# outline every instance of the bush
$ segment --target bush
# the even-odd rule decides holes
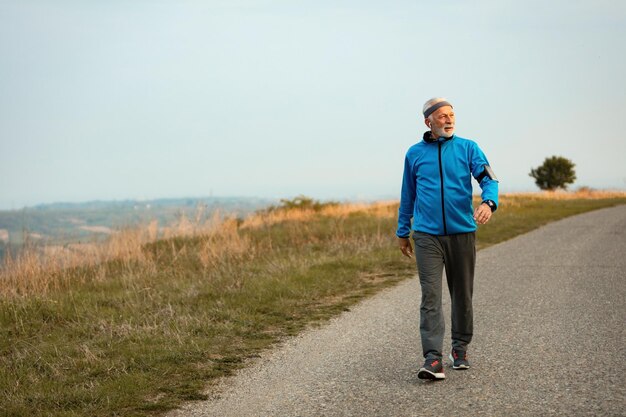
[[[553,156],[545,159],[544,163],[535,169],[531,169],[529,176],[533,177],[537,186],[542,190],[552,191],[558,188],[566,189],[568,184],[573,183],[576,179],[574,168],[575,164],[567,158],[557,156]]]
[[[338,202],[322,202],[303,195],[300,195],[292,199],[281,199],[280,201],[281,205],[277,207],[273,206],[269,207],[268,211],[272,211],[281,210],[285,211],[294,210],[312,210],[318,212],[325,207],[338,205]]]

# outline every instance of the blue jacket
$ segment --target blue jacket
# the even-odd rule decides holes
[[[475,142],[454,135],[450,138],[440,138],[434,141],[430,139],[430,132],[426,132],[423,140],[409,148],[406,154],[399,212],[397,237],[408,237],[411,230],[437,235],[446,235],[471,232],[475,231],[477,226],[473,217],[472,192],[472,176],[478,181],[482,191],[482,201],[490,200],[498,205],[498,181],[487,174],[486,167],[490,166],[484,154]]]

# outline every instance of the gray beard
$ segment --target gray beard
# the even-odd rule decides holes
[[[443,128],[441,130],[437,129],[437,131],[433,133],[437,133],[439,137],[448,138],[452,137],[454,133],[454,131],[451,133],[446,132]],[[433,130],[435,129],[431,129],[431,133]]]

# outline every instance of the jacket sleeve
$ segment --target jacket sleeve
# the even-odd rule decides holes
[[[412,220],[416,196],[416,178],[412,162],[411,162],[408,153],[405,159],[401,195],[398,219],[398,227],[396,232],[396,236],[404,238],[409,237],[411,229],[411,220]]]
[[[492,178],[488,174],[487,169],[490,165],[486,157],[478,145],[474,143],[470,158],[470,167],[473,177],[477,180],[482,191],[481,194],[482,201],[491,200],[498,206],[498,198],[499,182],[496,178]]]

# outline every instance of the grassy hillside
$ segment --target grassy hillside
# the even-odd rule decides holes
[[[365,206],[343,205],[297,205],[261,212],[245,220],[215,218],[200,224],[190,224],[160,241],[150,230],[126,230],[102,245],[47,254],[43,259],[39,254],[25,252],[20,259],[8,259],[0,274],[0,408],[6,415],[105,416],[156,415],[179,405],[182,401],[205,398],[203,388],[215,378],[232,373],[249,358],[286,336],[347,309],[360,299],[415,274],[414,262],[400,256],[394,235],[398,203],[381,203]],[[626,195],[551,198],[538,194],[502,197],[501,205],[491,222],[478,231],[478,247],[485,247],[562,217],[607,206],[626,203]]]

